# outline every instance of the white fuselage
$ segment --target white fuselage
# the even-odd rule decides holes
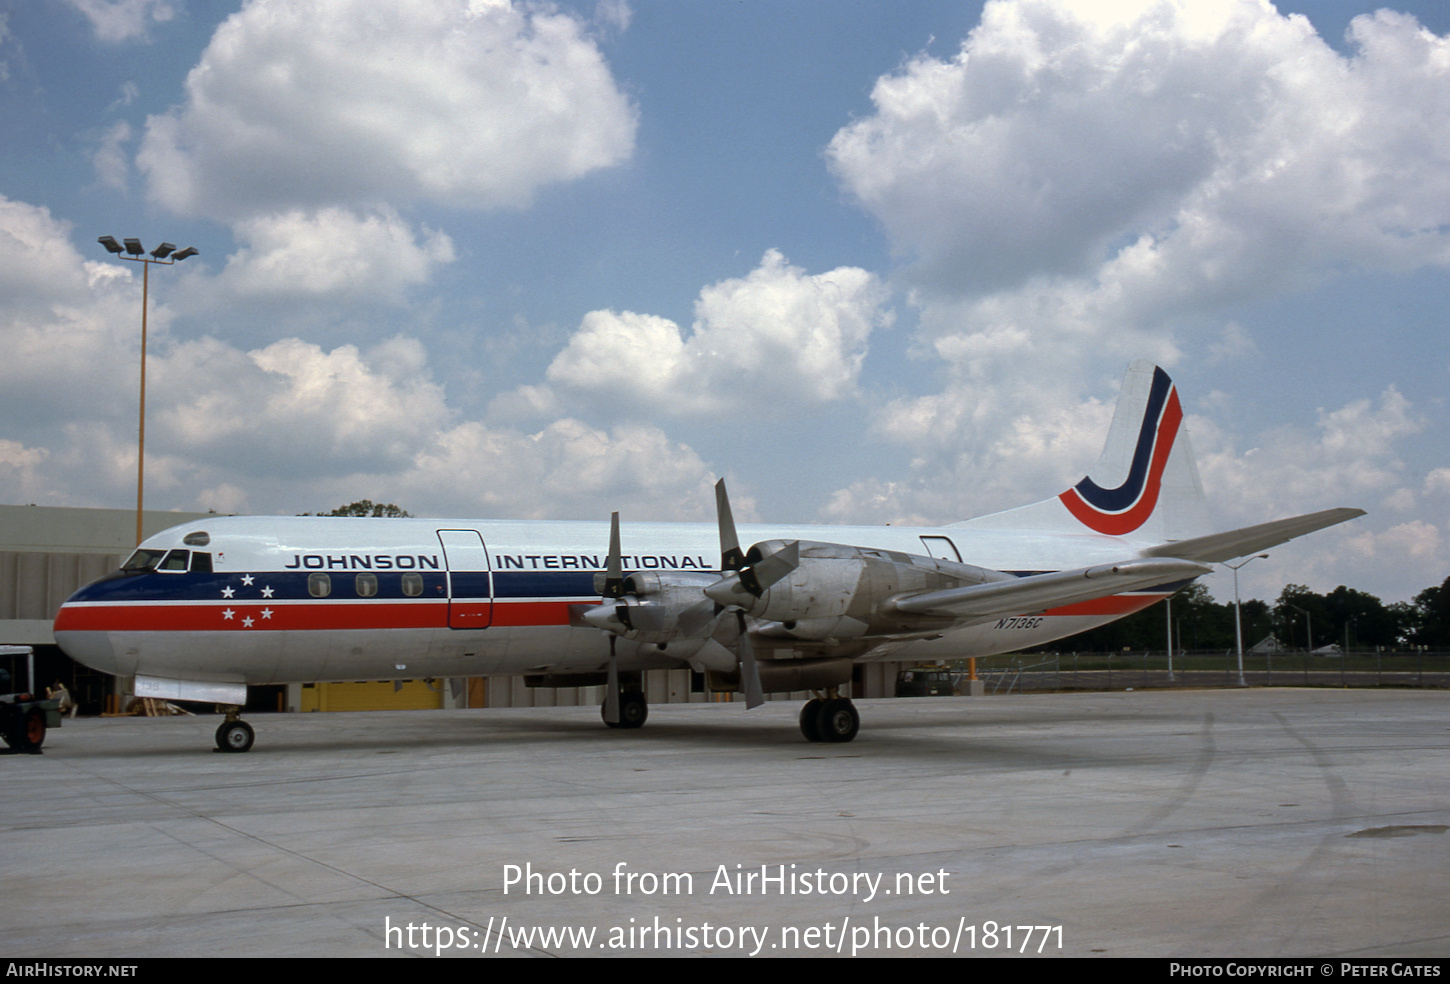
[[[427,677],[598,672],[606,665],[608,636],[579,619],[580,612],[601,602],[592,579],[607,564],[608,524],[596,522],[257,517],[218,517],[176,527],[145,540],[151,568],[111,575],[80,590],[62,608],[55,622],[55,639],[76,660],[106,673],[190,681],[256,684]],[[741,526],[742,544],[771,539],[809,539],[930,556],[1022,575],[1117,561],[1136,554],[1142,544],[1106,535],[959,528]],[[1169,588],[1115,596],[901,639],[870,637],[807,645],[763,640],[761,658],[843,654],[859,660],[924,660],[999,653],[1036,645],[1102,624],[1162,599]],[[720,550],[717,529],[706,524],[640,523],[623,526],[623,571],[718,572]],[[620,641],[621,669],[682,666],[681,660],[652,646]]]

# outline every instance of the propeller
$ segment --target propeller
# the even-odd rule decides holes
[[[585,613],[584,618],[607,633],[609,641],[606,694],[603,715],[605,722],[617,726],[620,722],[620,687],[616,650],[619,633],[630,628],[628,605],[601,605]],[[621,600],[626,592],[626,583],[622,573],[622,562],[619,521],[619,512],[612,512],[609,551],[605,576],[595,575],[595,587],[603,599]]]
[[[773,553],[764,554],[757,545],[747,554],[741,550],[723,478],[716,485],[717,514],[721,552],[722,579],[704,589],[704,593],[719,606],[717,613],[730,609],[734,612],[738,631],[737,652],[748,709],[764,704],[764,696],[746,618],[746,609],[773,584],[787,576],[800,564],[798,542],[792,541]]]
[[[786,577],[800,565],[799,541],[771,541],[752,546],[748,553],[741,550],[723,478],[716,485],[717,512],[722,559],[722,578],[705,589],[705,594],[723,608],[747,609],[762,596],[769,587]]]

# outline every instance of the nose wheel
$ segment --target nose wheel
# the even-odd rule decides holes
[[[239,710],[234,709],[228,712],[227,719],[218,728],[215,735],[216,747],[219,752],[237,753],[248,752],[254,743],[254,732],[251,726],[239,717]]]

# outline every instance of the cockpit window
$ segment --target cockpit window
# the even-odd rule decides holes
[[[189,546],[202,547],[208,546],[210,541],[209,534],[203,531],[196,531],[186,535],[183,539],[183,543]]]
[[[179,571],[183,572],[188,570],[190,551],[179,549],[169,551],[159,566],[158,570],[170,572]]]
[[[191,557],[190,568],[191,572],[213,573],[212,560],[212,556],[209,552],[199,551],[193,551]]]
[[[161,550],[143,549],[137,549],[123,565],[121,569],[126,572],[135,573],[154,570],[166,552]]]

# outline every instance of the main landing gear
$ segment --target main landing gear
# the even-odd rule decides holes
[[[860,723],[859,715],[851,699],[837,697],[833,688],[827,697],[818,697],[803,705],[799,718],[800,729],[805,738],[812,743],[842,743],[852,741],[859,731]]]
[[[237,753],[248,752],[254,743],[254,732],[251,726],[240,718],[241,707],[232,706],[227,709],[226,719],[217,729],[215,736],[217,750],[221,752]]]
[[[646,722],[648,714],[647,702],[643,693],[638,691],[624,691],[619,694],[619,719],[618,723],[605,720],[606,725],[611,728],[620,729],[635,729],[641,727]],[[601,715],[606,713],[605,705],[601,705]]]

